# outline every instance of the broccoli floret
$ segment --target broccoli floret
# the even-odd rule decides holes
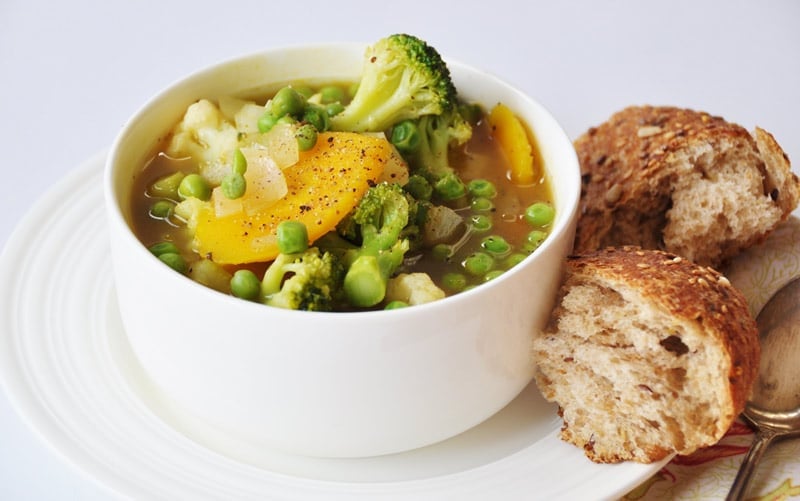
[[[428,180],[439,199],[449,201],[460,198],[466,194],[466,189],[465,185],[449,162],[449,152],[451,147],[463,144],[471,138],[472,132],[472,126],[461,115],[456,108],[439,115],[425,115],[414,121],[404,121],[396,127],[412,128],[416,127],[419,138],[413,149],[405,151],[405,155],[409,162],[412,175],[419,175]]]
[[[422,115],[443,113],[456,105],[456,91],[448,69],[438,52],[424,41],[408,34],[395,34],[382,39],[367,48],[364,58],[364,69],[354,97],[345,109],[331,118],[331,129],[358,132],[383,132],[402,120],[415,119]]]
[[[327,252],[321,252],[317,247],[311,247],[303,252],[295,254],[279,254],[266,270],[262,281],[261,292],[263,302],[269,306],[308,311],[332,311],[337,301],[344,274],[344,267],[334,254]]]
[[[360,242],[360,246],[344,251],[344,259],[347,267],[343,287],[345,297],[350,304],[359,307],[369,307],[380,303],[384,299],[388,279],[399,269],[410,246],[409,240],[404,235],[411,220],[413,205],[409,203],[409,197],[398,184],[383,182],[370,188],[353,211],[342,224],[344,238]]]

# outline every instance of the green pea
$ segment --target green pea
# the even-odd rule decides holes
[[[232,169],[234,173],[237,173],[243,175],[246,173],[247,167],[247,160],[242,151],[238,147],[235,151],[234,156]]]
[[[431,253],[434,258],[441,261],[445,261],[451,258],[453,254],[453,247],[447,244],[441,243],[436,245],[431,249]]]
[[[330,122],[328,113],[324,108],[311,104],[309,104],[304,112],[302,116],[302,121],[309,124],[313,125],[315,129],[319,132],[327,131],[330,127]]]
[[[160,219],[166,219],[170,217],[173,211],[174,203],[164,200],[159,200],[152,204],[149,211],[150,215],[155,218]]]
[[[431,199],[433,192],[433,188],[426,178],[420,175],[415,175],[410,176],[406,184],[403,186],[404,190],[417,200],[426,201]]]
[[[277,228],[277,244],[280,252],[284,254],[291,254],[305,251],[309,245],[307,230],[306,226],[302,223],[297,221],[282,221]]]
[[[314,95],[314,91],[311,86],[303,85],[298,85],[300,86],[295,85],[294,87],[293,85],[294,90],[297,92],[306,99],[307,99]]]
[[[303,124],[296,130],[295,135],[298,145],[299,151],[307,151],[312,149],[316,144],[318,136],[317,130],[312,124]]]
[[[498,269],[496,270],[492,270],[486,273],[483,278],[484,282],[487,282],[498,277],[503,274],[505,270],[502,270]]]
[[[201,175],[193,173],[185,176],[180,183],[178,190],[178,194],[181,199],[184,199],[192,197],[204,201],[209,200],[211,195],[211,189],[208,183]]]
[[[483,116],[484,112],[482,108],[479,104],[471,103],[463,103],[459,105],[458,110],[462,117],[469,123],[474,125],[478,123]]]
[[[261,289],[261,283],[255,273],[247,269],[238,269],[233,275],[230,280],[230,289],[232,294],[236,297],[249,300],[253,300],[259,297]]]
[[[488,216],[481,214],[475,214],[470,217],[470,224],[474,231],[483,232],[490,230],[493,226],[492,219]]]
[[[167,252],[158,255],[158,258],[167,265],[174,270],[180,273],[185,273],[187,268],[187,264],[181,255],[176,253],[171,252]]]
[[[159,256],[166,253],[170,253],[179,254],[179,250],[175,244],[171,242],[164,241],[152,245],[147,249],[156,256]]]
[[[517,265],[521,262],[527,257],[525,254],[516,252],[518,253],[513,253],[506,257],[504,261],[504,265],[506,269],[510,269]]]
[[[492,182],[485,179],[475,179],[470,181],[467,186],[469,193],[475,197],[492,198],[497,194],[495,185]]]
[[[464,274],[455,272],[448,272],[443,275],[442,280],[442,285],[447,289],[454,291],[461,291],[467,286],[468,282],[467,278]]]
[[[286,115],[279,117],[276,123],[277,124],[295,125],[298,121],[296,118],[290,115]]]
[[[403,301],[399,300],[396,300],[388,302],[384,308],[386,310],[390,310],[395,309],[404,308],[409,306],[409,304]]]
[[[531,226],[538,227],[545,227],[552,223],[554,218],[555,212],[554,208],[550,204],[543,202],[536,202],[528,207],[525,211],[524,218]]]
[[[269,132],[274,126],[278,121],[278,117],[277,117],[271,113],[266,113],[260,117],[257,122],[257,125],[259,132],[264,133]]]
[[[306,106],[306,99],[303,95],[293,88],[288,86],[280,89],[271,100],[270,109],[273,115],[277,117],[282,117],[286,115],[298,115],[302,114]]]
[[[524,247],[527,250],[531,252],[539,247],[546,238],[548,233],[540,230],[532,230],[526,237],[526,243]]]
[[[483,197],[477,197],[472,199],[471,203],[471,207],[474,211],[479,212],[487,212],[491,211],[494,207],[494,205],[490,199]]]
[[[412,120],[405,120],[393,126],[390,136],[390,141],[400,152],[407,153],[416,151],[420,143],[420,138],[419,129],[416,123]]]
[[[246,180],[243,175],[237,172],[232,172],[224,177],[220,186],[222,192],[225,197],[231,200],[240,198],[245,194],[247,185]]]
[[[325,109],[329,117],[332,117],[339,114],[345,109],[344,105],[338,102],[334,102],[326,105]]]
[[[185,175],[183,172],[176,172],[174,173],[160,178],[153,183],[148,191],[150,195],[157,197],[166,198],[177,200],[178,198],[178,188]]]
[[[481,247],[488,252],[494,255],[504,255],[511,251],[511,245],[501,236],[497,235],[491,235],[481,240]]]
[[[494,264],[494,259],[489,254],[481,252],[475,252],[464,259],[462,265],[466,272],[474,276],[483,276],[493,268]]]
[[[445,201],[451,201],[456,200],[462,197],[466,194],[466,187],[459,177],[454,173],[448,173],[434,183],[434,190],[441,199]]]
[[[321,102],[324,104],[343,101],[346,97],[346,92],[342,87],[333,85],[329,85],[321,88],[320,90]]]

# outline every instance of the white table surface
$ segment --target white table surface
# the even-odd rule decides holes
[[[232,56],[274,46],[326,41],[373,41],[393,32],[409,32],[429,41],[445,56],[491,71],[530,93],[549,109],[572,137],[628,104],[670,104],[707,110],[752,129],[756,124],[772,132],[793,160],[800,162],[800,6],[796,0],[747,1],[743,0],[599,1],[532,1],[510,0],[441,2],[408,0],[401,2],[371,2],[306,0],[275,2],[223,0],[162,1],[80,0],[49,2],[38,0],[1,0],[0,11],[0,247],[5,246],[20,218],[34,205],[40,193],[92,155],[108,146],[126,119],[151,95],[188,72]],[[0,500],[116,499],[114,494],[65,461],[32,431],[0,392]]]

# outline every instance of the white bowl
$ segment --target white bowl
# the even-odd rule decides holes
[[[474,289],[430,304],[395,310],[353,313],[301,312],[272,308],[230,297],[200,285],[166,267],[143,246],[132,232],[130,201],[133,182],[158,143],[179,120],[187,106],[198,99],[275,90],[291,80],[355,81],[361,73],[363,45],[332,44],[268,50],[216,65],[175,83],[149,101],[124,127],[110,150],[104,179],[116,287],[122,319],[129,341],[144,370],[165,398],[200,421],[234,438],[298,454],[333,457],[356,457],[400,452],[444,440],[479,424],[509,403],[531,381],[534,369],[529,352],[533,333],[543,326],[553,304],[565,256],[571,250],[580,185],[578,162],[570,140],[552,116],[531,98],[487,73],[453,62],[447,62],[460,95],[489,107],[502,100],[526,121],[538,139],[554,195],[556,217],[552,232],[542,246],[509,272]]]

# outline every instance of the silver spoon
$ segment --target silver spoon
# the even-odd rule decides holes
[[[757,464],[772,441],[800,433],[800,278],[795,278],[770,298],[757,317],[762,351],[758,378],[753,389],[753,393],[744,410],[743,417],[756,428],[755,438],[738,472],[731,489],[726,499],[730,501],[743,499],[746,495]]]

